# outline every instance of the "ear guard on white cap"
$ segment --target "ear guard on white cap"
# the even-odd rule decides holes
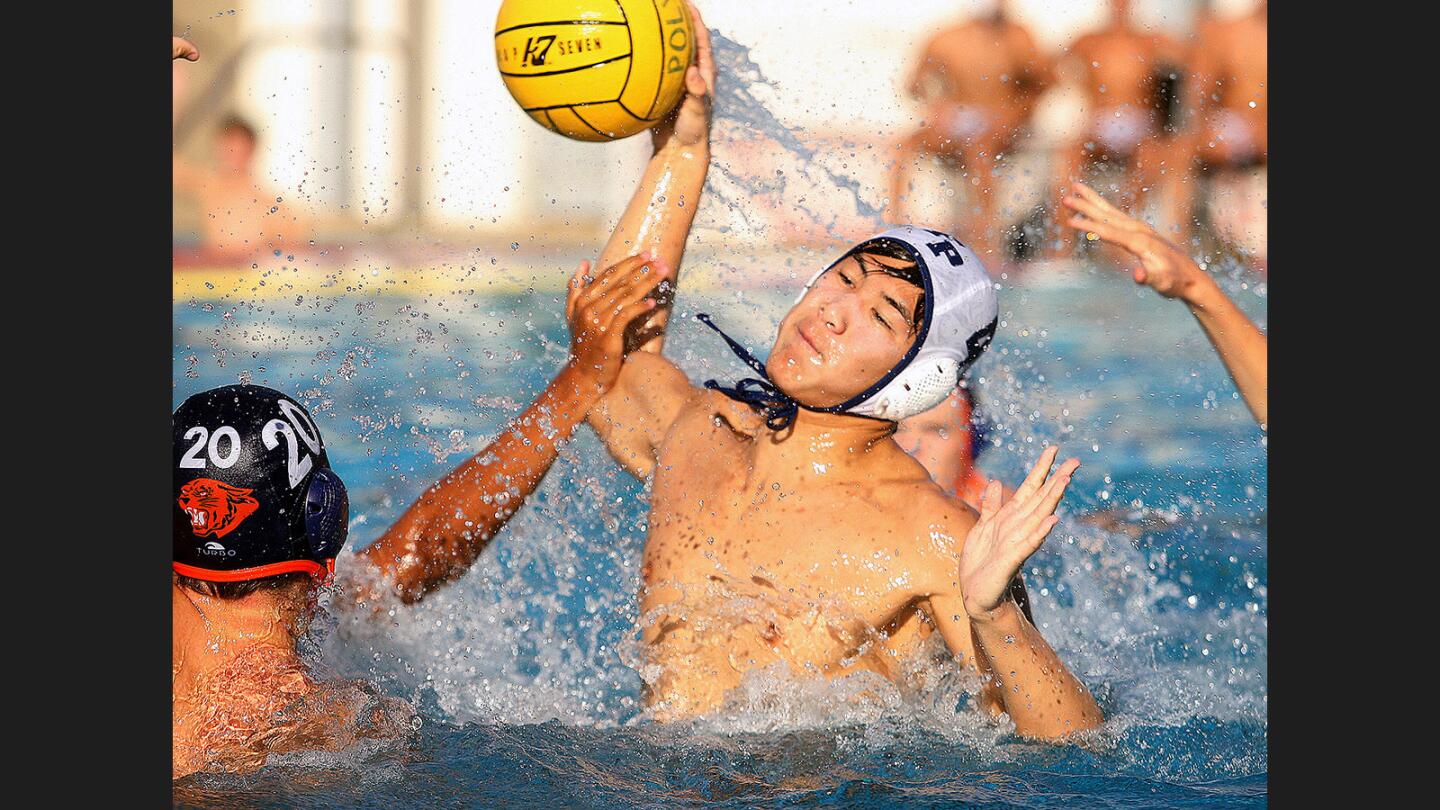
[[[848,413],[896,421],[924,412],[939,404],[957,386],[961,376],[988,346],[998,323],[998,301],[991,279],[974,252],[954,238],[941,232],[901,225],[859,244],[831,265],[816,273],[807,283],[800,297],[827,271],[846,258],[882,240],[900,246],[915,261],[923,281],[926,307],[914,344],[893,370],[860,394],[836,406],[816,410]]]
[[[839,405],[821,407],[805,405],[782,391],[770,379],[764,365],[716,325],[706,313],[696,313],[697,319],[724,337],[733,352],[759,375],[726,388],[713,379],[705,381],[705,387],[762,410],[769,429],[779,431],[791,426],[800,409],[829,413],[845,413],[880,419],[897,421],[923,412],[939,404],[958,384],[961,376],[987,347],[998,324],[998,305],[993,284],[976,255],[957,240],[937,231],[901,226],[859,244],[810,279],[798,297],[802,298],[819,277],[849,256],[882,245],[897,246],[914,261],[922,280],[925,304],[914,342],[894,368],[864,391]]]

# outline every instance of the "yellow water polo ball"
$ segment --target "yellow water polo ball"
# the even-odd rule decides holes
[[[587,141],[604,141],[627,137],[654,125],[672,110],[683,94],[686,69],[690,65],[695,41],[685,0],[503,0],[495,26],[496,61],[504,83],[515,100],[535,121],[567,137]]]

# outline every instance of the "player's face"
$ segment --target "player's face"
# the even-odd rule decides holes
[[[881,256],[865,256],[866,268],[852,255],[822,275],[784,318],[766,364],[767,373],[780,388],[795,399],[813,407],[835,406],[862,392],[895,367],[916,339],[915,311],[922,292],[919,287],[875,269],[874,264],[898,265],[897,260]]]

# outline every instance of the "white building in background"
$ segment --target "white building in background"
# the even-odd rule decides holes
[[[203,43],[207,32],[223,25],[248,45],[231,93],[232,107],[258,124],[264,134],[260,169],[278,185],[317,207],[342,210],[368,229],[410,224],[405,217],[418,215],[421,229],[443,233],[588,231],[612,221],[624,206],[649,146],[644,135],[608,145],[573,142],[540,128],[519,111],[499,80],[490,41],[499,0],[257,0],[229,14],[198,3],[176,0],[174,16]],[[885,141],[907,130],[919,111],[899,93],[918,47],[932,30],[990,4],[988,0],[907,0],[902,14],[890,0],[709,0],[702,5],[708,25],[747,48],[771,81],[766,103],[782,123],[810,134]],[[1016,6],[1043,46],[1054,50],[1105,18],[1106,0],[1016,0]],[[1196,0],[1137,0],[1135,10],[1138,20],[1181,35],[1189,29]],[[855,176],[869,189],[884,170],[871,166]],[[1247,5],[1251,0],[1226,0],[1220,7]]]

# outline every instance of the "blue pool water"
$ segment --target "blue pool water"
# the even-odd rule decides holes
[[[339,612],[318,630],[318,664],[414,703],[424,722],[411,739],[333,754],[295,754],[248,777],[199,775],[177,783],[176,800],[185,805],[412,807],[487,806],[1112,806],[1261,806],[1267,794],[1266,451],[1263,438],[1192,318],[1115,271],[1088,267],[1057,274],[1029,272],[1002,280],[1001,327],[991,350],[975,369],[995,445],[981,459],[986,472],[1014,482],[1048,440],[1083,460],[1055,531],[1025,569],[1041,631],[1100,701],[1108,722],[1085,747],[1024,742],[969,708],[960,679],[940,672],[941,687],[924,695],[887,695],[868,707],[837,699],[843,683],[753,684],[721,716],[664,728],[640,719],[634,601],[646,506],[644,488],[612,463],[584,427],[537,492],[466,577],[419,605],[375,618]],[[430,482],[478,450],[539,391],[563,360],[567,341],[554,284],[579,257],[546,257],[557,278],[533,291],[485,292],[521,255],[490,264],[425,271],[449,282],[411,293],[403,282],[284,287],[294,271],[251,272],[269,283],[178,294],[174,305],[173,400],[242,378],[292,392],[312,410],[352,496],[352,546],[367,546]],[[753,267],[698,248],[686,262],[720,283],[680,293],[667,352],[695,380],[737,377],[743,369],[692,313],[703,310],[762,354],[807,268],[824,257],[781,254],[760,282]],[[1264,325],[1265,285],[1235,269],[1220,275],[1241,306]]]

